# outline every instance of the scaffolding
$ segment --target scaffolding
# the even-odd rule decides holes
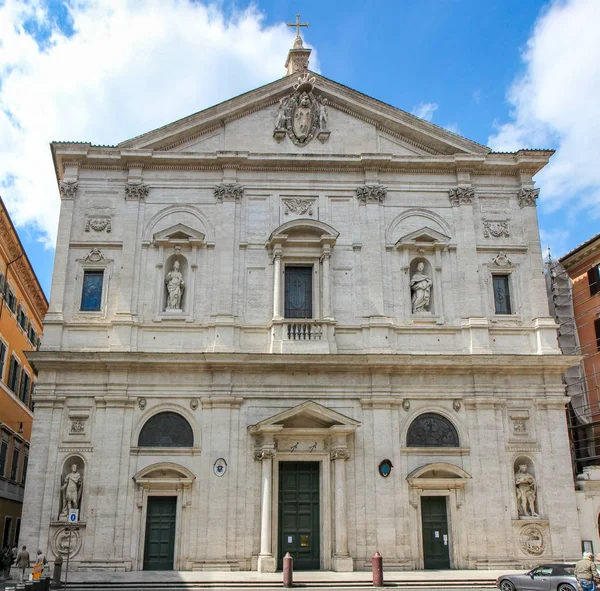
[[[570,397],[567,409],[567,421],[574,478],[586,467],[600,465],[600,376],[598,343],[595,339],[588,343],[581,345],[578,331],[587,325],[582,318],[600,310],[600,303],[576,315],[574,311],[574,300],[579,306],[590,301],[588,284],[585,280],[574,286],[566,270],[558,261],[548,256],[545,266],[546,284],[549,297],[550,311],[558,324],[558,344],[563,354],[583,356],[583,361],[569,368],[563,375],[566,395]]]

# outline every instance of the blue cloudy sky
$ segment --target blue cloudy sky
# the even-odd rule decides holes
[[[311,68],[339,82],[500,151],[529,147],[557,149],[550,165],[535,178],[541,190],[539,212],[543,247],[550,245],[554,255],[560,255],[600,230],[600,165],[597,158],[600,133],[600,0],[351,0],[339,1],[309,0],[223,0],[212,3],[188,0],[0,0],[0,189],[41,282],[48,295],[60,203],[48,143],[52,140],[80,140],[112,145],[283,76],[284,60],[295,35],[285,25],[298,11],[310,24],[304,39],[314,49]]]

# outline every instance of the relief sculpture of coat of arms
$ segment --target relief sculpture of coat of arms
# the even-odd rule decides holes
[[[316,135],[322,143],[329,138],[327,105],[327,99],[313,94],[315,78],[307,72],[298,79],[298,83],[294,87],[294,93],[280,99],[278,113],[275,125],[274,138],[279,142],[287,135],[295,145],[303,146],[309,143]]]

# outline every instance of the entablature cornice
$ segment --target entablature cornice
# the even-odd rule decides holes
[[[46,351],[36,351],[29,354],[30,360],[37,370],[59,370],[63,372],[75,371],[117,369],[124,371],[145,366],[149,368],[191,369],[205,372],[262,373],[266,371],[290,372],[298,369],[362,374],[366,371],[388,371],[394,374],[412,374],[416,370],[435,372],[504,375],[508,372],[514,375],[536,373],[559,376],[567,369],[580,362],[581,356],[557,355],[509,355],[381,354],[342,354],[322,355],[300,354],[295,355],[250,353],[177,353]]]

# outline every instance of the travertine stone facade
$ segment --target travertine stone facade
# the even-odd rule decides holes
[[[307,71],[281,80],[111,148],[81,143],[52,144],[63,197],[50,309],[46,322],[44,350],[31,356],[40,371],[24,535],[29,543],[64,553],[64,522],[59,520],[60,485],[74,459],[83,477],[79,530],[71,561],[79,568],[143,569],[148,499],[158,495],[177,496],[173,568],[274,570],[280,557],[279,466],[284,461],[319,461],[319,563],[321,569],[367,569],[374,551],[380,551],[388,567],[415,569],[428,564],[421,519],[422,497],[443,496],[449,525],[445,540],[451,569],[514,566],[575,557],[580,550],[560,373],[575,361],[560,355],[545,295],[532,176],[546,164],[551,152],[533,150],[502,155]],[[163,411],[175,412],[190,424],[194,444],[179,448],[139,447],[140,431],[150,418]],[[286,319],[286,269],[293,265],[312,268],[311,316]],[[424,446],[407,442],[409,426],[425,413],[435,413],[434,427],[448,429],[456,443]],[[535,516],[519,515],[514,474],[523,463],[536,483]],[[84,272],[104,272],[99,310],[81,311]],[[498,313],[494,276],[508,277],[510,313]],[[418,306],[412,303],[415,275],[428,278]],[[377,470],[384,458],[394,466],[385,478]]]

